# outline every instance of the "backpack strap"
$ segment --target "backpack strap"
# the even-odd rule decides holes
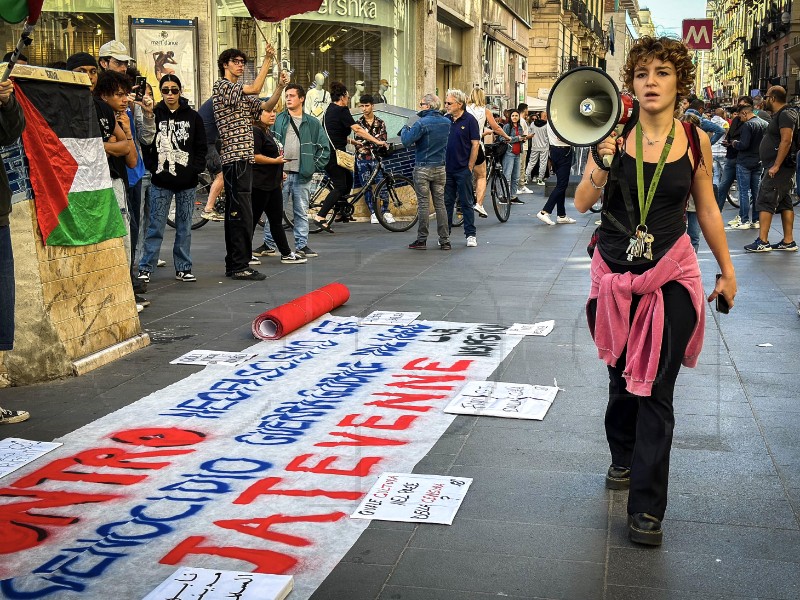
[[[700,146],[700,142],[696,126],[689,122],[682,122],[689,144],[693,158],[692,178],[693,178],[698,167],[702,160],[702,154]]]

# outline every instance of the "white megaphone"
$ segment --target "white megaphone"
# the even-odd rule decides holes
[[[629,93],[621,93],[615,82],[603,71],[594,67],[578,67],[563,74],[555,83],[551,90],[547,103],[547,112],[550,126],[560,139],[574,146],[594,146],[606,138],[619,127],[618,134],[626,123],[634,124],[638,118],[638,103]],[[608,155],[602,159],[606,167],[610,166],[612,157]]]

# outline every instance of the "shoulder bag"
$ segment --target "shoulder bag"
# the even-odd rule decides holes
[[[342,150],[336,149],[327,131],[327,128],[325,124],[325,119],[326,115],[323,115],[322,123],[330,144],[331,148],[335,150],[336,156],[336,161],[338,166],[353,172],[355,168],[355,156],[352,154]]]

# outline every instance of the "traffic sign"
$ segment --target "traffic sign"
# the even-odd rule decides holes
[[[711,50],[713,47],[713,19],[685,19],[682,22],[683,41],[690,50]]]

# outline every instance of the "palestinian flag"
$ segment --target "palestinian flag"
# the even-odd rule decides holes
[[[244,0],[244,3],[251,16],[255,19],[271,22],[277,22],[291,16],[311,11],[315,11],[319,10],[322,4],[322,0]]]
[[[10,23],[19,23],[27,19],[28,24],[34,24],[39,18],[42,8],[44,0],[0,0],[0,20],[6,21]]]
[[[127,234],[112,186],[109,169],[92,98],[87,87],[62,83],[22,79],[15,80],[15,95],[24,112],[26,124],[22,137],[23,145],[29,164],[29,173],[34,195],[38,222],[45,245],[82,246],[97,243]]]

